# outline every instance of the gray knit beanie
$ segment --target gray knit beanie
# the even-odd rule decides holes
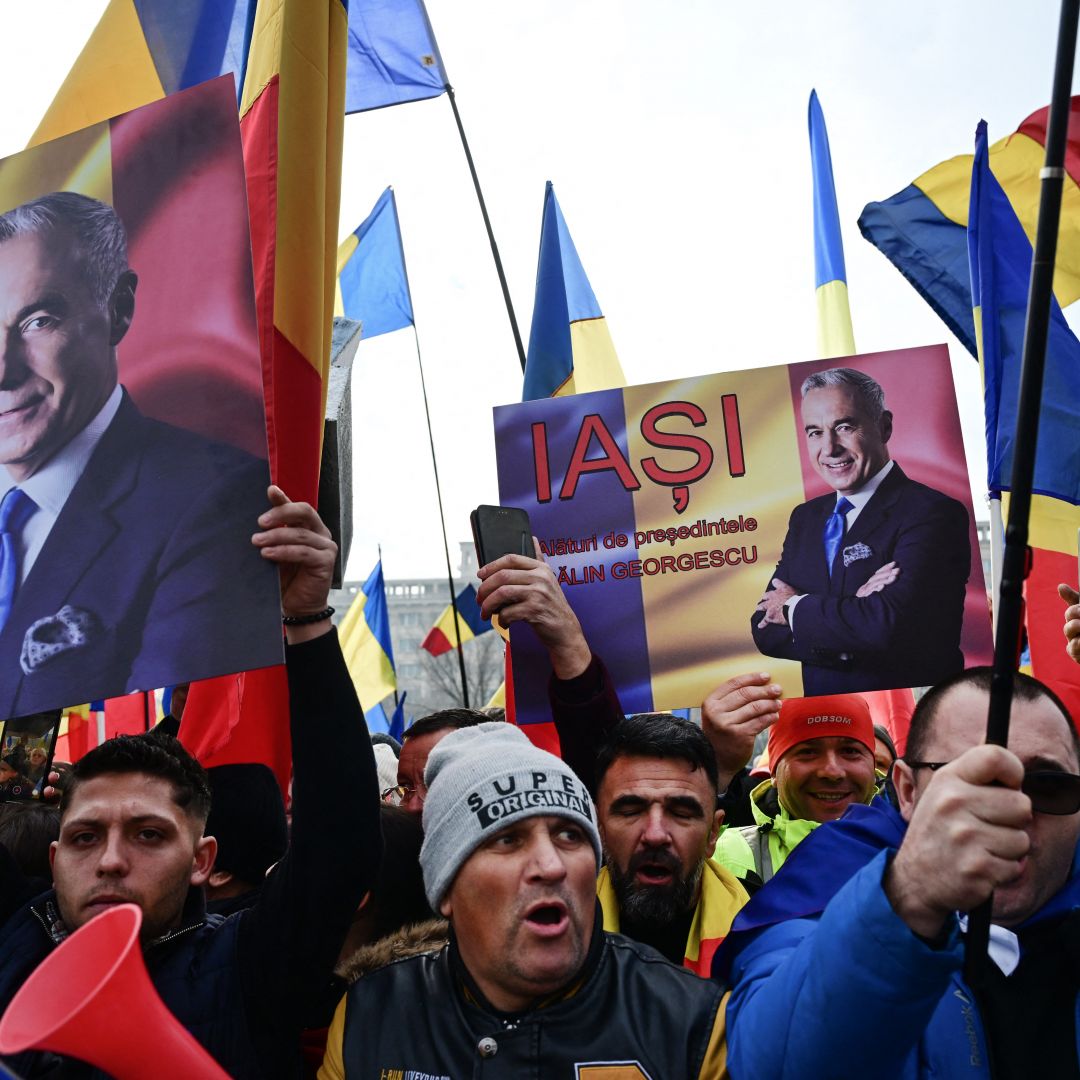
[[[424,839],[420,854],[426,893],[432,908],[436,910],[464,862],[483,842],[514,822],[537,816],[556,816],[570,819],[584,829],[592,845],[599,869],[601,850],[594,809],[587,789],[562,760],[534,746],[523,732],[509,723],[489,722],[451,732],[436,744],[429,756],[425,772],[427,794],[423,809]]]

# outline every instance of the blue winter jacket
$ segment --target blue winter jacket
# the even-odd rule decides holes
[[[932,1078],[979,1080],[991,1077],[984,1029],[972,995],[961,980],[964,946],[954,917],[945,945],[935,949],[914,934],[892,909],[881,883],[894,846],[876,853],[815,913],[776,922],[778,895],[762,920],[746,908],[748,929],[725,959],[730,966],[733,988],[727,1014],[729,1071],[733,1080],[804,1080],[809,1077],[893,1080]],[[1073,903],[1076,875],[1045,909],[1063,910]],[[807,911],[806,893],[793,881],[792,902]],[[768,890],[783,884],[790,862],[783,873],[757,895],[765,901]],[[868,817],[886,810],[879,805],[862,812]],[[801,847],[813,848],[810,837]],[[813,836],[832,831],[821,828]]]

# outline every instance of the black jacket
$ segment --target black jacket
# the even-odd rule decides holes
[[[294,810],[290,849],[266,881],[254,906],[227,918],[206,914],[201,891],[190,893],[180,927],[143,950],[151,979],[169,1009],[235,1079],[298,1076],[300,1028],[329,1022],[332,970],[357,906],[374,877],[381,857],[378,787],[373,755],[361,712],[334,633],[287,649],[292,734]],[[54,948],[50,892],[14,913],[0,929],[0,1013],[29,974]],[[46,1054],[23,1054],[10,1065],[29,1080],[38,1077],[96,1077],[102,1074]],[[328,773],[322,748],[333,745],[337,760],[351,775]],[[19,886],[10,875],[0,882],[0,912],[6,894]],[[146,1034],[152,1054],[153,1034]]]
[[[488,1004],[462,965],[453,940],[442,950],[395,962],[356,981],[335,1016],[320,1077],[328,1080],[418,1076],[431,1080],[577,1080],[593,1075],[588,1066],[620,1066],[617,1073],[598,1068],[595,1075],[658,1080],[714,1080],[722,1074],[724,1055],[723,986],[671,965],[651,948],[601,930],[599,911],[589,954],[580,976],[556,998],[518,1014],[499,1013]]]

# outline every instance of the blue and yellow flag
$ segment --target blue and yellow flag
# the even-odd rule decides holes
[[[335,313],[361,322],[363,340],[412,325],[414,321],[394,193],[389,186],[381,195],[368,217],[338,248],[338,292]]]
[[[605,320],[581,263],[549,180],[546,186],[534,306],[522,399],[529,400],[618,387],[626,384]]]
[[[1052,684],[1076,715],[1080,715],[1080,671],[1065,653],[1061,636],[1062,605],[1055,588],[1058,582],[1075,582],[1080,520],[1080,342],[1070,329],[1056,300],[1052,297],[1030,515],[1028,524],[1032,566],[1025,584],[1028,641],[1033,675]],[[990,168],[986,123],[979,123],[970,186],[968,233],[973,320],[984,379],[988,488],[991,493],[1008,493],[1011,479],[1032,252],[1028,238],[1010,202]]]
[[[385,596],[382,565],[380,560],[364,583],[341,623],[339,629],[340,644],[362,707],[366,710],[381,702],[397,688],[387,606]]]
[[[813,205],[815,272],[818,320],[818,355],[823,358],[854,355],[855,348],[848,296],[844,255],[828,137],[822,110],[816,92],[812,90],[809,101],[808,117],[813,183]]]
[[[935,165],[891,198],[865,206],[858,223],[863,235],[889,259],[973,355],[977,355],[968,261],[967,239],[972,155],[961,155]],[[1034,240],[1040,193],[1039,173],[1043,162],[1049,108],[1044,107],[1026,118],[1016,131],[988,148],[989,163],[1030,243]],[[1058,301],[1065,307],[1080,298],[1080,122],[1080,96],[1072,98],[1054,288]]]

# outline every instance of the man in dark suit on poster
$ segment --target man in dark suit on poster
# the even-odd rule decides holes
[[[282,662],[276,573],[250,544],[258,516],[266,509],[266,461],[142,415],[119,382],[116,349],[133,320],[137,275],[128,267],[125,229],[111,206],[72,192],[53,192],[0,215],[0,680],[0,719],[171,683]],[[242,616],[246,629],[237,634],[236,617]]]
[[[835,492],[797,506],[791,514],[781,559],[750,623],[755,643],[763,654],[801,661],[805,695],[930,685],[964,668],[960,644],[966,585],[970,570],[969,514],[962,503],[907,477],[887,450],[893,426],[881,386],[865,373],[844,367],[812,374],[802,385],[801,419],[813,468]]]

